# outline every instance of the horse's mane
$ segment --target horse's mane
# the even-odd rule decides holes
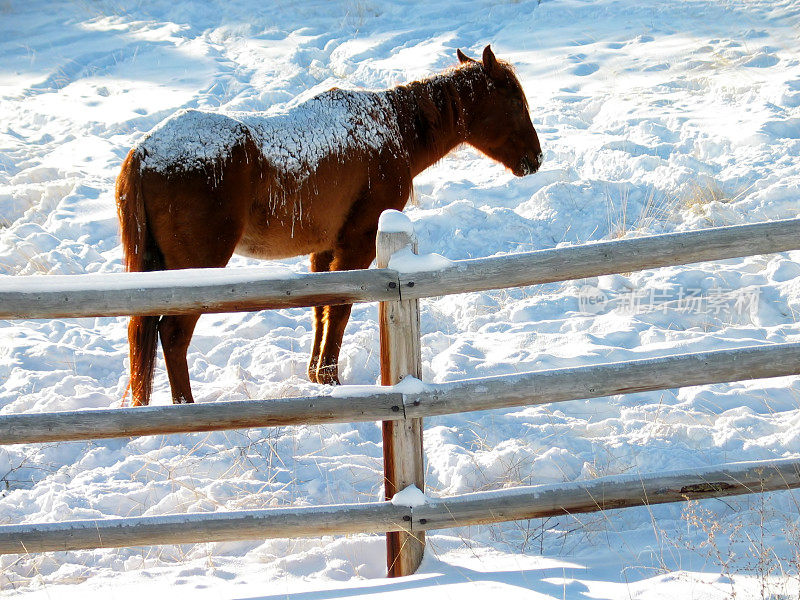
[[[401,97],[395,108],[401,127],[413,129],[420,143],[424,146],[430,148],[437,154],[442,155],[448,142],[445,138],[454,132],[464,133],[466,126],[466,121],[461,93],[456,83],[456,78],[460,77],[476,79],[481,76],[479,72],[480,65],[458,65],[432,77],[415,81],[399,86],[394,91]]]
[[[472,61],[453,66],[434,76],[398,86],[395,90],[401,98],[395,107],[400,125],[413,128],[419,141],[426,147],[431,149],[438,155],[443,156],[448,148],[449,137],[456,132],[461,139],[465,137],[467,125],[463,94],[471,94],[473,100],[481,82],[490,81],[481,62]],[[510,63],[498,60],[498,64],[507,78],[507,85],[521,87],[513,67]]]

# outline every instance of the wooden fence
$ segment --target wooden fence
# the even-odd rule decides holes
[[[32,443],[256,427],[383,420],[386,501],[360,504],[0,526],[0,553],[22,553],[91,548],[375,532],[387,532],[389,575],[413,574],[423,554],[425,530],[800,487],[800,459],[729,464],[671,473],[626,475],[557,485],[524,487],[434,499],[421,506],[410,507],[389,501],[395,493],[412,484],[423,490],[422,418],[430,416],[794,374],[800,373],[800,343],[772,344],[460,381],[444,384],[396,384],[405,375],[421,375],[418,298],[581,278],[672,265],[800,249],[800,219],[620,240],[507,256],[454,262],[440,270],[402,273],[388,268],[391,254],[414,243],[410,233],[381,231],[378,236],[378,270],[267,277],[257,271],[208,270],[198,273],[104,274],[102,287],[94,276],[6,277],[0,295],[0,318],[43,318],[238,311],[380,300],[381,361],[382,385],[367,394],[347,395],[346,385],[324,396],[270,400],[12,415],[0,415],[0,444]]]

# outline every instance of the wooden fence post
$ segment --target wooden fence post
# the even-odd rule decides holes
[[[402,300],[381,302],[379,308],[381,385],[395,385],[406,375],[422,378],[419,309],[419,300]],[[423,426],[421,418],[383,422],[384,474],[385,496],[388,501],[398,492],[410,485],[414,485],[424,492],[424,474],[422,438]],[[385,211],[381,216],[376,243],[378,268],[387,268],[391,255],[409,246],[416,253],[416,240],[410,220],[399,211]],[[421,562],[425,545],[424,532],[387,532],[387,555],[388,577],[395,577],[413,574]]]

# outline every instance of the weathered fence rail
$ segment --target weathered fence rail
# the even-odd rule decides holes
[[[600,242],[503,256],[455,261],[446,269],[401,274],[400,287],[403,297],[408,299],[522,286],[577,279],[678,265],[800,249],[800,219],[776,221]]]
[[[383,420],[386,500],[407,484],[423,488],[422,418],[438,415],[795,374],[800,373],[800,343],[773,344],[548,370],[433,385],[390,387],[404,375],[420,375],[418,298],[575,279],[673,265],[800,249],[800,219],[780,221],[613,241],[507,256],[454,262],[436,271],[399,272],[388,268],[283,277],[266,276],[260,270],[216,270],[81,276],[0,278],[0,318],[46,318],[242,311],[380,300],[381,362],[383,387],[346,397],[346,386],[327,396],[271,400],[0,416],[0,445],[285,425]],[[711,468],[662,474],[612,477],[553,486],[534,486],[436,499],[412,508],[388,502],[216,513],[0,526],[0,554],[91,548],[387,531],[389,573],[396,576],[412,573],[421,561],[425,530],[432,529],[800,487],[800,459],[723,465]],[[406,230],[379,233],[379,266],[388,267],[390,253],[413,243]]]
[[[671,502],[800,488],[800,460],[770,461],[730,464],[658,474],[609,476],[587,481],[513,488],[434,499],[423,505],[411,507],[382,502],[211,513],[73,521],[59,523],[0,526],[0,554],[24,553],[148,545],[294,537],[312,537],[337,534],[398,532],[415,537],[427,530],[581,513]]]
[[[0,279],[0,319],[87,317],[133,315],[229,312],[420,298],[491,289],[523,286],[675,265],[800,249],[800,219],[785,220],[610,241],[495,257],[455,261],[444,269],[403,273],[388,268],[325,273],[299,274],[286,277],[259,274],[257,269],[215,269],[141,273],[119,273],[95,275],[8,277]]]
[[[800,374],[800,343],[782,343],[548,370],[424,385],[422,391],[402,392],[400,387],[374,387],[374,393],[347,395],[347,385],[336,389],[336,395],[265,400],[232,401],[203,404],[70,411],[8,415],[0,415],[0,445],[94,439],[260,427],[375,421],[389,422],[474,411],[551,403],[637,392]]]
[[[398,274],[392,271],[378,269],[304,274],[279,277],[253,269],[194,269],[182,271],[162,271],[143,273],[126,273],[50,276],[7,277],[0,280],[0,319],[39,319],[136,315],[236,312],[391,300],[398,298]],[[98,287],[98,280],[106,283]]]
[[[376,387],[376,393],[366,396],[324,396],[246,401],[237,401],[111,409],[96,409],[42,413],[0,415],[0,445],[82,440],[261,427],[267,427],[312,424],[358,422],[403,419],[403,396],[399,393],[380,393]]]
[[[272,538],[313,537],[324,535],[397,531],[410,526],[410,510],[406,507],[396,506],[389,502],[350,504],[207,513],[76,521],[33,525],[0,526],[0,554],[39,552],[165,544],[174,544]]]
[[[642,474],[602,477],[594,480],[548,485],[511,488],[495,491],[473,493],[449,498],[437,499],[428,504],[413,509],[412,530],[433,529],[572,514],[681,501],[792,489],[800,487],[800,461],[792,459],[760,462],[737,463],[657,474]]]

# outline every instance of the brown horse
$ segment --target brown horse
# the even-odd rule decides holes
[[[367,268],[374,258],[378,216],[387,208],[402,210],[410,195],[413,177],[465,142],[522,176],[535,172],[543,161],[540,144],[529,115],[526,97],[510,65],[496,59],[488,45],[479,62],[458,51],[459,65],[433,77],[379,92],[330,90],[279,114],[251,113],[218,114],[186,109],[163,122],[128,153],[117,181],[116,194],[126,270],[139,271],[225,266],[234,253],[271,260],[309,253],[312,272]],[[147,405],[150,398],[158,335],[161,340],[174,403],[193,403],[186,354],[199,314],[131,317],[129,327],[132,404]],[[338,383],[338,357],[351,305],[314,307],[314,337],[308,374],[313,383]]]

